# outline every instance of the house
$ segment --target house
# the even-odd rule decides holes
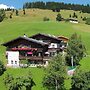
[[[58,36],[58,39],[62,40],[62,44],[61,42],[62,47],[67,48],[69,38],[68,38],[64,36]]]
[[[73,18],[71,18],[70,17],[69,22],[74,23],[79,23],[77,19]]]
[[[47,34],[40,33],[36,34],[30,37],[31,38],[38,40],[41,42],[44,42],[48,44],[49,46],[48,47],[48,51],[47,52],[49,56],[53,56],[59,52],[62,51],[61,46],[61,44],[62,40],[58,39],[56,36],[48,34]]]
[[[19,37],[17,38],[2,44],[2,45],[6,47],[6,53],[7,51],[6,55],[8,59],[9,56],[8,53],[18,52],[19,54],[18,59],[21,60],[28,60],[31,65],[36,65],[34,66],[39,65],[46,65],[48,64],[48,60],[54,56],[58,54],[58,53],[63,51],[62,46],[62,44],[61,46],[63,40],[62,40],[59,38],[53,35],[47,34],[49,35],[39,33],[34,35],[33,35],[30,37]],[[17,62],[14,58],[14,60],[12,60],[13,58],[9,60],[9,64],[11,64],[12,66],[13,62],[15,62],[14,65],[18,63]],[[10,58],[12,56],[11,54]]]

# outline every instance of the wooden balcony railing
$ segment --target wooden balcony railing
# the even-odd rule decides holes
[[[43,57],[39,56],[19,56],[19,59],[24,59],[28,60],[26,59],[35,60],[48,60],[52,57],[46,56]]]

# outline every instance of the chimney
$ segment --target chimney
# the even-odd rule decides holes
[[[24,36],[25,37],[27,37],[25,33]]]

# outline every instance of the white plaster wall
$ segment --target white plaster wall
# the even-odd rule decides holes
[[[8,51],[7,53],[7,57],[8,61],[7,66],[19,67],[19,52],[17,51]]]
[[[48,48],[57,48],[57,44],[55,43],[51,43]]]

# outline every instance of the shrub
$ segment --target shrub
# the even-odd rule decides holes
[[[90,25],[90,18],[87,18],[86,20],[86,24]]]
[[[88,19],[85,17],[81,20],[86,21]]]
[[[6,72],[6,69],[1,60],[0,62],[0,77],[4,72],[5,70]]]
[[[46,17],[45,18],[44,16],[43,21],[49,21],[50,19]]]
[[[65,22],[69,22],[69,19],[65,19]]]
[[[12,17],[12,12],[10,15],[10,20]]]
[[[5,17],[5,11],[1,9],[0,12],[0,22],[2,22]]]

